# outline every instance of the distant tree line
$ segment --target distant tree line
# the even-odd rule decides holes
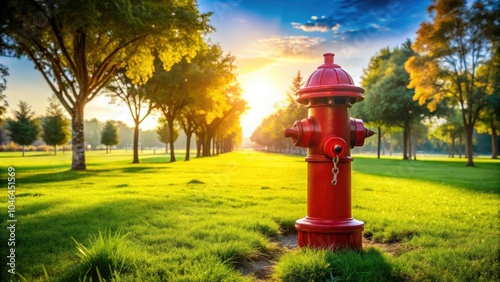
[[[474,1],[471,5],[450,0],[437,0],[427,8],[432,20],[424,22],[420,25],[415,42],[407,41],[400,46],[393,48],[383,48],[371,58],[369,65],[364,71],[361,84],[365,89],[365,100],[351,107],[351,116],[363,119],[365,123],[378,129],[377,151],[379,156],[389,143],[389,151],[397,150],[401,151],[404,159],[416,158],[417,151],[425,146],[430,151],[447,152],[451,158],[456,154],[467,156],[467,165],[472,167],[475,143],[479,133],[487,133],[491,135],[490,148],[492,158],[498,158],[498,134],[500,126],[500,21],[498,15],[500,8],[500,1]],[[294,119],[300,120],[308,115],[304,112],[297,111],[294,107],[299,107],[289,98],[276,112],[264,120],[254,133],[252,139],[259,148],[280,152],[293,152],[290,141],[281,136],[282,129],[292,125]],[[297,93],[296,77],[291,91]]]
[[[191,136],[196,136],[197,156],[209,156],[232,150],[242,137],[238,117],[247,109],[235,76],[234,57],[223,52],[219,46],[205,41],[205,36],[214,30],[208,23],[211,13],[199,13],[195,0],[181,1],[174,4],[149,0],[136,2],[111,0],[99,1],[5,1],[0,14],[0,51],[2,55],[28,58],[33,62],[69,116],[71,122],[72,170],[86,170],[85,152],[86,148],[84,111],[86,104],[103,92],[128,106],[134,123],[133,140],[133,163],[138,162],[140,124],[154,109],[164,116],[169,132],[173,132],[179,126],[187,135],[186,156],[188,161]],[[5,89],[6,68],[0,65],[0,90]],[[174,146],[174,134],[170,134],[168,141],[171,153],[170,161],[175,161]],[[5,111],[6,105],[0,105],[0,115]]]
[[[58,146],[63,148],[64,151],[69,144],[71,127],[69,119],[65,116],[58,101],[55,97],[51,97],[45,115],[40,117],[36,116],[27,102],[21,101],[18,106],[18,110],[15,111],[15,117],[4,120],[4,126],[0,128],[0,137],[1,135],[0,145],[9,144],[13,142],[21,147],[23,157],[26,146],[33,145],[47,145],[53,147],[54,156],[56,155]],[[106,149],[107,152],[113,148],[129,150],[133,149],[134,129],[121,121],[110,120],[102,122],[94,118],[89,120],[84,120],[84,133],[86,150],[97,150]],[[158,121],[158,126],[154,129],[142,131],[138,142],[140,151],[147,150],[160,151],[162,147],[165,153],[169,153],[170,132],[164,119],[160,118]],[[176,127],[174,127],[174,141],[179,146],[185,148],[187,141],[187,136]],[[192,144],[191,148],[196,149],[196,144]]]
[[[293,78],[287,94],[287,99],[280,105],[276,105],[276,111],[271,115],[265,118],[253,133],[250,139],[255,143],[255,148],[259,150],[293,154],[301,154],[305,152],[304,149],[294,146],[293,143],[283,137],[283,129],[293,126],[294,121],[302,119],[307,117],[307,107],[295,101],[296,93],[304,84],[300,71],[299,70]]]

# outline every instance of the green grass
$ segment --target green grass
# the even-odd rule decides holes
[[[87,153],[88,171],[68,171],[72,156],[68,153],[56,156],[30,152],[23,158],[16,153],[0,153],[1,182],[6,183],[8,165],[16,168],[16,270],[30,281],[45,281],[44,267],[53,281],[72,281],[76,277],[85,278],[85,259],[80,256],[77,247],[94,248],[95,253],[104,254],[100,262],[113,256],[105,254],[113,245],[113,234],[128,234],[115,242],[124,253],[123,259],[131,264],[120,275],[122,281],[250,281],[255,278],[241,275],[238,269],[244,262],[268,257],[278,259],[273,279],[288,281],[345,281],[379,281],[396,280],[439,281],[500,281],[499,211],[500,203],[500,162],[478,158],[475,168],[465,168],[463,159],[423,160],[409,162],[390,159],[378,160],[357,155],[353,164],[353,216],[365,222],[365,236],[373,246],[365,246],[363,252],[296,250],[282,254],[275,243],[280,233],[293,232],[295,220],[304,216],[306,209],[306,165],[303,158],[245,151],[169,164],[167,154],[141,154],[141,164],[131,164],[131,152],[115,151],[107,155],[101,151]],[[7,232],[0,233],[1,258],[0,281],[11,278],[5,269]],[[0,210],[7,211],[7,189],[3,189],[0,200]],[[6,230],[7,215],[4,211],[2,230]]]

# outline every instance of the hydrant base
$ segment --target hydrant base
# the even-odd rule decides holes
[[[360,250],[362,247],[362,233],[364,229],[364,223],[361,221],[353,219],[341,220],[340,221],[316,219],[307,217],[297,220],[295,226],[298,231],[298,245],[301,247],[314,247],[335,250],[345,248],[356,250]]]

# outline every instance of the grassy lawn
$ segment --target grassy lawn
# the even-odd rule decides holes
[[[141,156],[141,164],[131,164],[131,152],[117,151],[107,155],[100,151],[87,153],[88,170],[83,172],[69,171],[71,154],[54,156],[30,152],[22,159],[18,153],[0,153],[0,166],[2,186],[0,205],[2,224],[0,235],[1,257],[0,281],[7,281],[13,277],[7,270],[8,243],[7,214],[7,166],[16,168],[16,271],[29,281],[72,281],[96,279],[95,265],[103,276],[114,277],[116,281],[251,281],[257,278],[239,271],[247,261],[277,261],[270,280],[299,281],[406,281],[500,281],[500,162],[477,158],[475,168],[464,167],[464,159],[429,159],[409,162],[391,159],[379,160],[357,155],[353,164],[353,216],[365,222],[365,246],[362,252],[332,252],[302,249],[285,250],[277,242],[283,233],[293,233],[295,220],[304,216],[306,208],[306,164],[302,157],[244,151],[170,164],[166,155],[146,152]]]

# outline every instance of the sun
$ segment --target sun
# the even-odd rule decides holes
[[[275,111],[274,105],[283,99],[283,90],[279,89],[272,78],[261,73],[254,73],[246,76],[242,79],[240,79],[241,86],[243,90],[243,97],[248,103],[250,109],[241,117],[241,123],[243,131],[243,136],[250,137],[254,130],[259,126],[263,119]]]

